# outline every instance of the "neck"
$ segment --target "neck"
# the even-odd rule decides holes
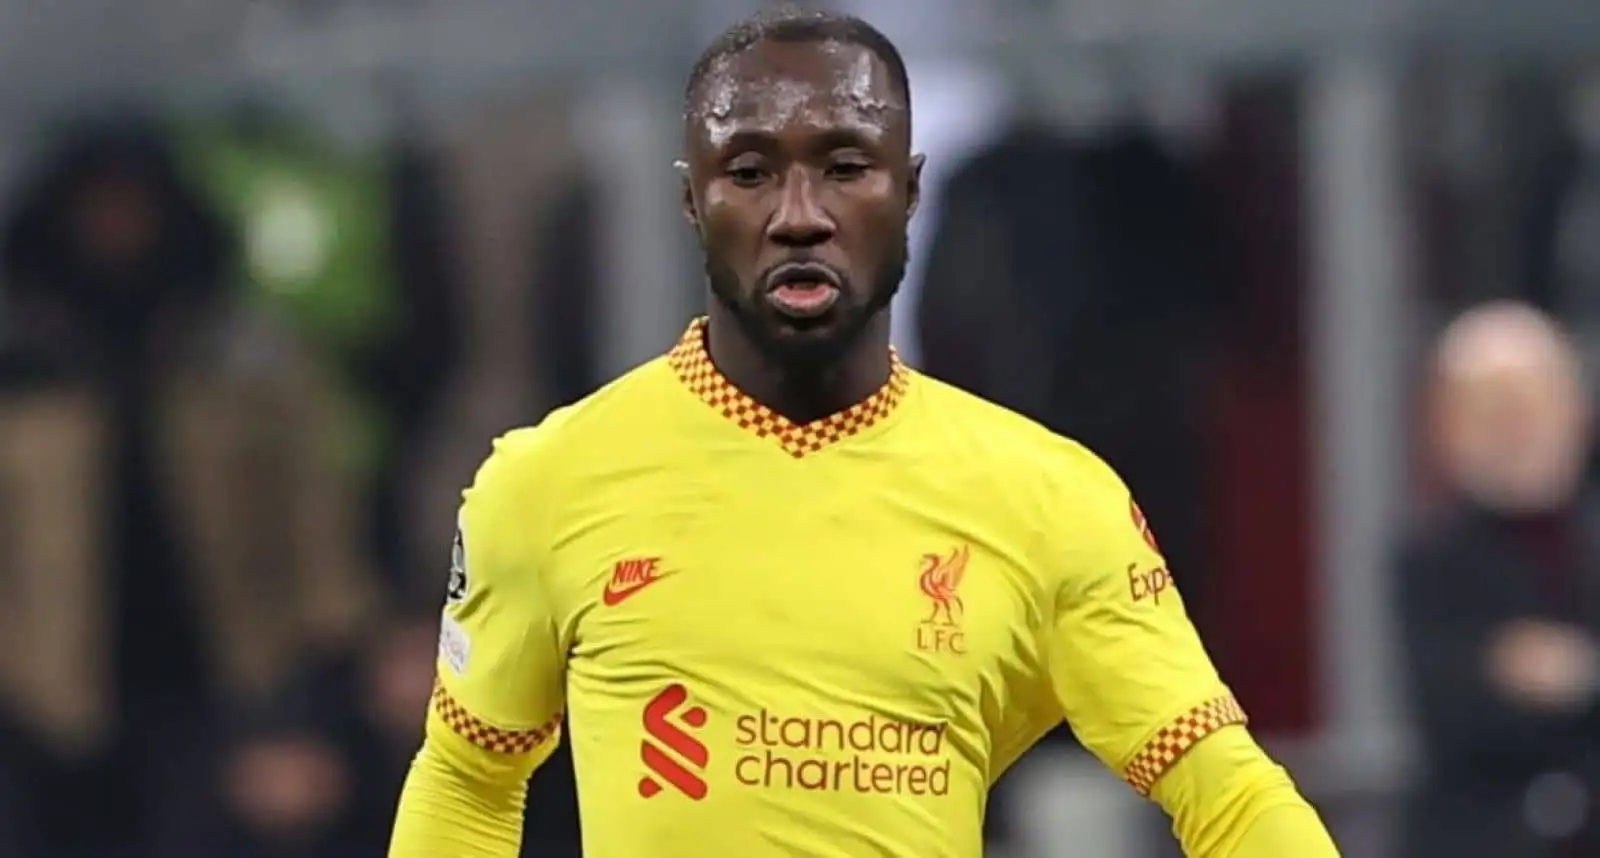
[[[845,350],[833,360],[808,366],[785,362],[759,346],[732,315],[714,302],[708,314],[707,349],[714,365],[731,383],[753,399],[795,423],[807,423],[838,413],[866,400],[887,383],[891,372],[888,311],[880,312]]]

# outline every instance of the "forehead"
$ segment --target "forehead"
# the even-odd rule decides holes
[[[836,41],[802,42],[765,41],[719,61],[710,68],[696,100],[692,121],[711,141],[747,130],[771,131],[798,122],[830,126],[870,126],[884,131],[903,114],[904,106],[887,66],[869,49]]]

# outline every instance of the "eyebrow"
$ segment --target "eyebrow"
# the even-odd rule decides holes
[[[835,149],[875,145],[889,135],[889,129],[865,124],[848,125],[823,129],[811,142],[810,148],[816,151],[827,151]],[[742,128],[727,136],[726,142],[719,148],[723,150],[751,150],[759,151],[772,149],[777,141],[777,134],[758,128]]]

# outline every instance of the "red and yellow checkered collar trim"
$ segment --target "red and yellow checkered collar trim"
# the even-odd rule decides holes
[[[891,347],[891,370],[889,380],[868,398],[841,412],[804,424],[794,422],[759,403],[736,387],[714,366],[707,349],[705,336],[707,320],[703,317],[694,320],[668,355],[668,362],[684,385],[706,404],[734,423],[760,437],[770,438],[796,459],[815,453],[868,429],[888,417],[904,399],[911,377],[910,371]]]

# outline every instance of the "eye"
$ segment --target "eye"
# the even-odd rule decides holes
[[[768,174],[764,168],[758,165],[746,162],[735,162],[727,167],[723,173],[737,186],[744,188],[756,187],[766,179]]]
[[[835,159],[828,166],[826,172],[827,178],[838,181],[853,181],[862,177],[871,169],[871,165],[864,160],[853,158]]]

